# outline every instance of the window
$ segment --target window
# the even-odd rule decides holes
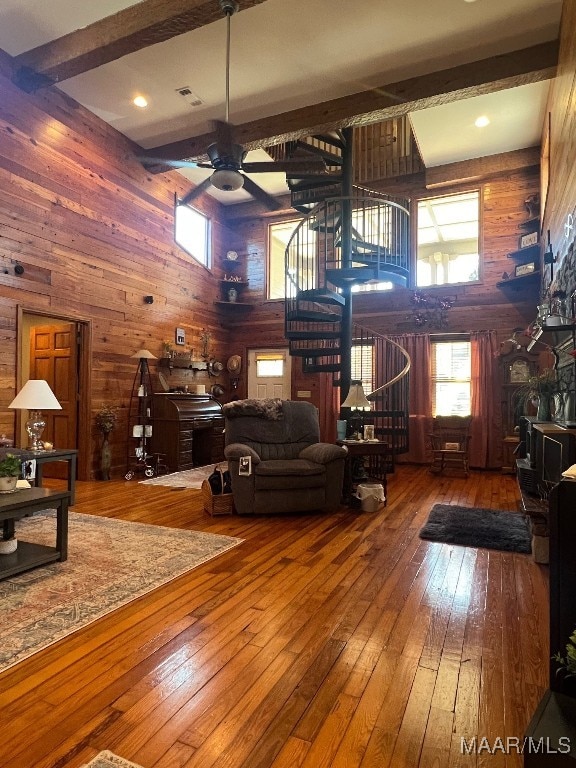
[[[256,376],[269,378],[276,377],[284,377],[285,356],[271,353],[269,354],[256,354]]]
[[[300,220],[293,220],[269,225],[268,242],[268,286],[267,299],[286,299],[285,274],[285,254],[287,246],[295,231],[300,224]],[[309,229],[307,233],[308,240],[304,249],[307,259],[315,261],[316,251],[316,233]],[[297,276],[293,274],[294,281],[289,284],[288,297],[295,296],[297,288]],[[301,276],[301,283],[307,284],[307,277]]]
[[[210,267],[211,258],[210,239],[210,221],[208,217],[187,205],[176,203],[174,219],[175,225],[175,240],[178,245],[195,259],[206,267]]]
[[[469,415],[471,407],[471,345],[469,341],[447,341],[443,342],[433,342],[431,346],[432,360],[432,416]]]
[[[479,280],[479,191],[469,192],[419,200],[417,212],[417,261],[416,278],[418,287],[471,282]]]
[[[351,353],[351,380],[362,381],[364,392],[367,396],[375,389],[374,376],[374,348],[372,344],[359,341],[361,342],[353,342]]]

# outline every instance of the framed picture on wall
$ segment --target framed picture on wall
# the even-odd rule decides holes
[[[521,235],[519,242],[519,249],[527,248],[538,244],[539,238],[539,233],[536,231],[528,233]]]
[[[535,262],[524,264],[520,264],[515,267],[515,277],[518,277],[534,273],[535,271]]]

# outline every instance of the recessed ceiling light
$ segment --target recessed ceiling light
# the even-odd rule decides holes
[[[475,121],[475,126],[479,128],[485,127],[490,124],[490,120],[487,116],[483,115],[484,116],[479,116]]]
[[[145,108],[148,106],[148,102],[146,98],[145,97],[140,95],[140,96],[135,97],[133,100],[134,105],[140,108]]]
[[[476,2],[476,0],[464,0],[465,2],[470,3]]]

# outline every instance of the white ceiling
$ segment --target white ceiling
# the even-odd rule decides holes
[[[406,0],[394,4],[389,0],[269,0],[232,16],[231,123],[242,123],[456,65],[496,55],[557,38],[562,0]],[[130,138],[147,148],[206,132],[212,119],[224,119],[224,75],[226,23],[225,19],[142,50],[61,83],[60,88]],[[548,84],[540,83],[421,111],[410,115],[425,164],[436,165],[539,144]],[[99,0],[95,2],[72,0],[0,0],[0,47],[13,56],[134,4],[132,0]],[[257,174],[257,183],[275,193],[286,190],[283,175]],[[193,108],[175,90],[187,85],[204,103]],[[473,121],[479,114],[486,114],[493,120],[487,129],[474,128]],[[137,109],[131,100],[140,93],[150,101],[147,110]],[[205,178],[207,171],[185,171],[188,177]],[[230,193],[224,193],[224,201],[231,201]]]

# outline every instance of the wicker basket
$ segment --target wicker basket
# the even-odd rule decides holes
[[[231,493],[214,495],[209,482],[204,480],[201,487],[203,502],[203,506],[205,511],[212,516],[234,514],[233,496]]]

